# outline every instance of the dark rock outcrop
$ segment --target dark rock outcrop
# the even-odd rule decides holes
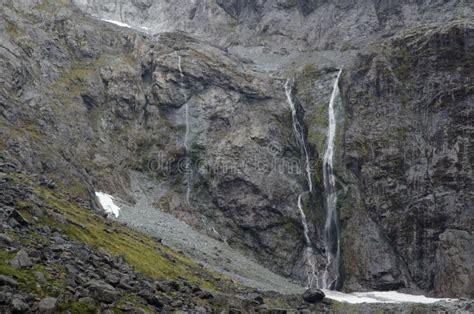
[[[432,29],[423,29],[404,32],[380,46],[380,50],[359,58],[347,73],[341,85],[347,118],[345,132],[340,150],[341,162],[338,169],[347,191],[341,204],[345,277],[347,289],[358,289],[365,270],[377,271],[363,276],[366,280],[378,279],[367,287],[374,289],[389,289],[414,286],[442,295],[473,297],[466,284],[473,272],[466,270],[466,261],[471,260],[473,236],[471,232],[473,223],[472,170],[472,129],[467,122],[473,119],[474,85],[468,74],[474,72],[474,55],[470,52],[474,44],[474,25],[454,24]],[[383,246],[391,248],[385,257],[377,242],[364,240],[378,233]],[[464,251],[459,257],[446,258],[447,250]],[[361,225],[373,225],[379,230],[361,229]],[[439,280],[449,278],[443,285]]]
[[[304,292],[302,296],[303,299],[307,302],[311,303],[315,303],[323,300],[325,296],[324,292],[318,289],[312,288],[310,288]]]
[[[27,252],[24,250],[20,250],[16,255],[10,262],[11,265],[16,268],[27,268],[33,266],[33,263]]]
[[[11,286],[14,287],[18,286],[18,282],[11,277],[3,275],[0,275],[0,282],[2,286],[5,285]]]

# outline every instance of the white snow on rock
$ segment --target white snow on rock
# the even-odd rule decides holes
[[[445,299],[429,298],[422,295],[415,295],[405,294],[394,291],[385,291],[364,292],[354,293],[348,294],[336,291],[328,290],[323,290],[327,298],[342,302],[350,303],[354,304],[363,303],[417,303],[428,304],[437,302],[442,301],[450,302],[456,300],[452,299]]]
[[[113,201],[113,197],[105,193],[99,192],[95,192],[97,199],[98,197],[99,202],[106,213],[109,214],[114,215],[116,218],[120,216],[119,215],[121,208],[116,205],[115,205]]]
[[[125,23],[117,21],[106,19],[102,19],[102,21],[103,21],[117,25],[122,27],[131,28],[131,26]]]

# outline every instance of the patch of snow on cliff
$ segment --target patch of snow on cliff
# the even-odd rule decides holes
[[[105,193],[99,192],[95,192],[97,199],[98,197],[99,202],[106,213],[114,215],[116,218],[119,217],[120,210],[122,209],[113,203],[113,197]]]
[[[429,298],[422,295],[413,295],[400,293],[395,291],[376,292],[366,292],[354,293],[348,294],[335,291],[327,290],[323,290],[327,298],[342,302],[350,303],[354,304],[363,303],[417,303],[428,304],[443,301],[449,302],[455,300],[451,299],[445,299]]]
[[[131,28],[131,26],[125,23],[117,21],[105,19],[102,19],[102,21],[110,23],[117,25],[121,27]]]

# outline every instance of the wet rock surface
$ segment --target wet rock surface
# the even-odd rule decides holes
[[[341,167],[347,167],[344,185],[348,185],[347,201],[342,201],[341,208],[346,247],[358,247],[359,251],[346,250],[346,274],[348,282],[360,282],[360,278],[350,279],[361,267],[374,272],[369,277],[377,277],[379,286],[371,286],[376,289],[390,289],[415,286],[442,295],[472,297],[473,289],[466,286],[466,280],[473,275],[460,260],[473,255],[472,239],[473,205],[472,192],[472,161],[468,156],[472,146],[472,129],[465,123],[473,118],[473,82],[467,73],[472,73],[474,56],[469,49],[474,43],[473,29],[462,24],[455,24],[434,29],[420,30],[404,33],[385,43],[382,50],[359,59],[342,83],[345,108],[348,117],[341,152]],[[359,242],[364,236],[353,236],[363,216],[365,220],[377,223],[377,232],[367,229],[372,235],[377,233],[381,235],[380,242],[392,249],[383,255],[367,242]],[[446,265],[446,245],[449,241],[454,252],[464,247],[463,253],[455,254]],[[354,263],[355,254],[367,256],[370,266]],[[356,197],[360,198],[360,206],[354,208],[352,200]],[[451,280],[440,285],[439,279],[451,276]]]

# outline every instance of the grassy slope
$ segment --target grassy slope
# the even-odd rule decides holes
[[[66,200],[70,197],[56,190],[50,190],[33,183],[18,173],[14,179],[16,183],[25,186],[33,186],[33,192],[40,201],[35,201],[18,199],[16,207],[29,223],[38,226],[54,227],[74,240],[85,243],[96,249],[102,248],[113,256],[123,256],[128,264],[133,267],[135,271],[145,274],[152,278],[171,280],[184,279],[197,285],[206,290],[214,292],[222,292],[229,291],[239,288],[232,281],[204,268],[181,254],[175,252],[151,237],[120,224],[106,219],[101,215],[89,209],[83,208],[71,201]],[[30,269],[17,269],[9,265],[9,261],[16,255],[0,247],[0,274],[11,276],[19,283],[20,289],[32,293],[38,297],[57,296],[65,289],[66,272],[61,264],[36,264]],[[10,233],[7,235],[27,246],[31,241],[46,243],[46,239],[31,229],[25,229],[27,234]],[[82,313],[87,309],[94,312],[95,307],[76,303],[70,304],[61,304],[62,308],[78,313]],[[41,285],[35,276],[35,272],[41,272],[47,280],[46,284]],[[133,303],[133,296],[129,295],[124,295],[121,300]],[[66,223],[57,218],[59,213],[66,219]]]

